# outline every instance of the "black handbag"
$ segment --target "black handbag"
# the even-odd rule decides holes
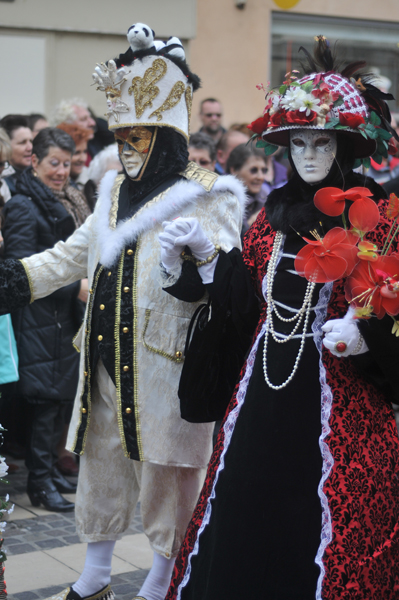
[[[180,403],[181,418],[192,423],[202,423],[215,421],[223,418],[232,394],[245,358],[246,348],[242,348],[232,320],[230,312],[223,306],[214,307],[209,299],[208,303],[200,305],[196,310],[192,318],[188,329],[184,354],[184,360],[178,392]]]

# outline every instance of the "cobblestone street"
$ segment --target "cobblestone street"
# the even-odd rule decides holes
[[[14,512],[10,515],[4,536],[4,547],[8,556],[5,566],[5,575],[9,600],[43,600],[75,582],[83,568],[86,549],[86,544],[80,543],[75,531],[74,513],[51,513],[41,508],[32,507],[26,494],[27,471],[22,460],[17,460],[6,456],[7,464],[15,464],[19,467],[16,472],[8,476],[9,485],[0,484],[0,495],[4,496],[8,493],[15,506]],[[135,517],[125,537],[116,544],[113,561],[112,578],[112,588],[118,600],[131,600],[138,593],[152,563],[152,552],[144,534],[138,508]],[[64,494],[66,498],[73,501],[74,495]]]

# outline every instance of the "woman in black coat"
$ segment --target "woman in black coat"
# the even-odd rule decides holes
[[[38,506],[41,502],[46,509],[54,511],[69,511],[74,509],[74,505],[61,496],[60,492],[73,493],[76,487],[65,479],[55,466],[57,458],[56,448],[62,434],[65,421],[75,395],[78,378],[78,355],[72,345],[72,339],[80,324],[82,316],[82,303],[78,300],[81,284],[77,282],[61,289],[46,298],[38,300],[27,307],[13,312],[12,317],[20,360],[19,369],[20,380],[17,385],[16,394],[28,402],[30,417],[26,462],[29,472],[27,491],[33,506]],[[89,214],[89,210],[80,192],[68,185],[71,160],[75,148],[72,138],[63,131],[53,128],[46,128],[36,136],[33,147],[32,166],[23,172],[18,182],[17,193],[5,206],[3,232],[6,258],[23,258],[52,247],[58,241],[67,239]]]

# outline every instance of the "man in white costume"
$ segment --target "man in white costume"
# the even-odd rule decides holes
[[[77,582],[56,596],[61,600],[112,600],[113,594],[110,585],[111,559],[115,543],[129,527],[139,496],[144,530],[154,551],[154,564],[137,598],[161,600],[166,594],[174,561],[196,502],[211,450],[212,424],[189,424],[181,419],[177,392],[188,325],[198,303],[183,302],[172,295],[183,270],[185,285],[191,285],[188,296],[199,301],[207,293],[199,274],[217,256],[218,246],[227,252],[240,245],[240,234],[245,196],[242,185],[231,176],[220,177],[188,161],[187,145],[193,91],[199,84],[182,57],[182,45],[154,42],[151,36],[150,43],[138,50],[132,47],[118,59],[97,65],[94,80],[100,90],[106,93],[110,129],[114,131],[125,173],[108,172],[102,181],[94,214],[65,242],[60,242],[52,249],[19,261],[5,261],[0,268],[0,310],[4,313],[52,293],[57,289],[85,277],[89,278],[90,294],[84,322],[74,341],[81,354],[79,384],[69,433],[68,448],[82,456],[76,502],[76,524],[80,539],[88,543],[85,568]],[[179,217],[195,217],[211,242],[203,257],[204,266],[182,260],[180,249],[162,271],[158,237],[164,221],[173,221]],[[195,250],[195,235],[191,234],[190,249]]]

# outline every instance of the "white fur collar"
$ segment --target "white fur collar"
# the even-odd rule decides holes
[[[111,267],[115,262],[126,245],[136,240],[140,234],[151,229],[155,226],[178,215],[183,209],[197,201],[200,197],[208,194],[230,192],[236,196],[243,212],[247,201],[244,187],[240,181],[231,175],[221,176],[217,178],[211,191],[207,192],[200,184],[193,181],[179,181],[163,196],[159,200],[151,201],[132,218],[119,223],[115,229],[111,229],[109,223],[109,215],[111,208],[111,191],[118,171],[112,170],[105,175],[100,184],[98,200],[95,211],[96,217],[95,226],[101,243],[100,250],[100,263],[107,267]]]

